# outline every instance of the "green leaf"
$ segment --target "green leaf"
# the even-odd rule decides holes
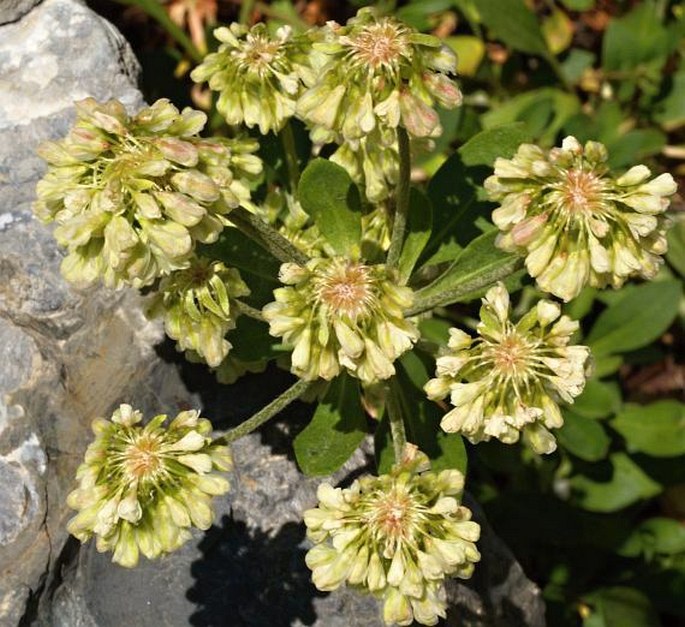
[[[518,123],[498,126],[475,135],[445,161],[432,178],[428,186],[428,193],[433,209],[433,224],[432,235],[420,259],[427,265],[453,260],[469,242],[486,230],[494,227],[488,222],[494,204],[483,200],[482,184],[486,177],[492,174],[492,165],[498,156],[505,158],[512,157],[520,144],[530,140],[532,136]]]
[[[494,107],[480,118],[486,129],[519,121],[524,123],[529,134],[537,139],[542,145],[552,145],[556,140],[557,135],[568,120],[580,112],[581,103],[576,96],[552,87],[543,87],[517,95]]]
[[[519,51],[546,56],[548,51],[536,17],[526,6],[522,0],[474,0],[483,23],[494,32],[496,36],[509,46]]]
[[[617,552],[621,555],[627,557],[637,557],[641,555],[651,558],[654,554],[665,555],[674,555],[685,552],[685,526],[679,521],[669,518],[655,517],[642,522],[633,532]]]
[[[269,334],[269,328],[267,323],[243,315],[238,318],[235,329],[231,331],[228,338],[232,345],[230,355],[246,362],[254,362],[277,357],[281,353],[273,348],[279,343],[276,339]]]
[[[348,375],[344,374],[334,380],[324,401],[319,404],[309,425],[295,437],[293,444],[295,455],[300,469],[308,476],[319,476],[331,474],[340,468],[355,451],[365,436],[367,429],[367,423],[360,401],[358,382]]]
[[[575,399],[574,405],[570,408],[573,413],[586,418],[597,419],[605,418],[616,413],[620,410],[622,401],[620,387],[616,382],[603,382],[596,379],[590,379],[587,382],[583,393]]]
[[[658,154],[666,143],[667,138],[665,134],[656,128],[648,129],[634,129],[624,134],[613,142],[607,148],[609,152],[609,165],[613,168],[627,167],[632,165],[646,157]]]
[[[495,247],[494,243],[497,235],[497,231],[491,231],[474,239],[462,252],[448,269],[434,282],[416,293],[416,300],[435,301],[434,305],[468,301],[478,297],[499,280],[503,280],[512,275],[520,269],[521,263],[520,257],[514,254],[504,252]]]
[[[596,512],[614,512],[630,505],[640,500],[655,496],[662,491],[662,487],[643,472],[625,453],[618,452],[611,455],[607,462],[603,464],[593,464],[591,470],[592,476],[580,474],[572,477],[569,481],[574,492],[576,502],[584,509]]]
[[[471,77],[475,76],[477,70],[485,55],[486,48],[484,43],[480,38],[470,35],[460,35],[446,38],[445,43],[457,54],[459,62],[458,67],[459,75]]]
[[[595,0],[561,0],[562,3],[567,9],[575,11],[584,11],[592,9],[595,5]]]
[[[685,70],[681,70],[672,76],[672,86],[665,98],[658,102],[655,106],[655,113],[654,118],[665,130],[670,131],[676,130],[685,124],[685,98],[682,97],[685,92]]]
[[[361,200],[359,190],[343,167],[324,159],[318,158],[310,162],[302,174],[298,189],[300,202],[305,211],[312,217],[322,233],[337,253],[355,258],[360,252],[361,230]]]
[[[600,422],[579,415],[567,410],[564,413],[564,425],[554,433],[563,447],[581,459],[592,462],[604,459],[608,451],[611,440],[602,426]]]
[[[685,277],[685,220],[679,220],[669,231],[667,235],[668,241],[668,250],[666,257],[668,261],[682,277]]]
[[[668,280],[642,284],[634,288],[625,296],[609,307],[599,316],[588,337],[587,341],[595,357],[630,351],[645,346],[660,337],[668,328],[678,312],[682,289],[680,281]]]
[[[633,10],[621,18],[611,20],[603,38],[603,63],[605,71],[616,71],[636,68],[644,64],[654,63],[658,70],[665,63],[669,50],[669,39],[668,32],[660,22],[657,9],[653,0],[644,0],[635,6]]]
[[[458,149],[465,166],[485,166],[492,167],[497,157],[508,158],[513,156],[520,145],[529,141],[531,137],[523,123],[519,122],[507,124],[486,129],[470,139]]]
[[[552,54],[558,55],[569,47],[573,38],[574,28],[573,23],[564,11],[555,7],[550,15],[543,20],[542,27],[542,32],[548,48]]]
[[[430,201],[422,191],[412,187],[410,194],[410,200],[407,227],[407,233],[403,245],[398,265],[400,284],[406,284],[423,250],[430,238],[432,225],[432,210]]]
[[[628,450],[632,452],[640,452],[657,457],[673,457],[685,454],[685,405],[674,400],[665,400],[646,405],[630,404],[610,422],[611,426],[622,435],[626,442]]]
[[[584,602],[591,607],[591,614],[583,621],[583,627],[660,627],[661,623],[647,596],[636,589],[627,587],[613,587],[598,590],[583,598]]]
[[[260,307],[273,300],[273,290],[280,285],[278,278],[280,262],[261,247],[245,236],[236,228],[227,228],[222,231],[217,242],[209,245],[201,245],[198,249],[198,253],[209,258],[222,261],[228,265],[238,269],[251,290],[251,294],[241,299],[254,307]]]
[[[421,256],[422,262],[429,264],[454,259],[473,238],[478,236],[482,231],[476,224],[478,219],[485,219],[490,216],[493,205],[478,199],[478,189],[484,179],[491,171],[479,172],[474,168],[466,168],[459,153],[453,153],[439,169],[429,183],[427,192],[432,204],[433,212],[433,227],[431,236]]]

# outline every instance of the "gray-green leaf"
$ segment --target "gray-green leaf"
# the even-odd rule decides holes
[[[646,405],[630,404],[610,422],[611,426],[623,436],[629,451],[640,452],[657,457],[673,457],[685,454],[685,405],[674,400],[665,400]]]
[[[361,200],[359,190],[345,170],[340,166],[325,159],[317,158],[310,162],[302,174],[298,189],[299,197],[302,207],[313,219],[322,233],[337,253],[351,257],[357,257],[360,253],[361,227]]]
[[[366,420],[361,405],[357,381],[344,373],[334,381],[324,401],[319,404],[310,423],[294,440],[293,446],[298,465],[305,474],[311,476],[319,476],[331,474],[340,468],[358,447],[366,433]]]
[[[630,290],[628,294],[610,306],[600,315],[586,340],[596,357],[629,351],[644,347],[659,337],[666,331],[677,314],[682,290],[680,282],[675,280],[668,280],[643,284]]]

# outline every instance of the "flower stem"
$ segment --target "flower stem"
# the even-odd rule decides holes
[[[405,447],[407,442],[405,428],[400,405],[398,399],[397,393],[394,389],[394,385],[391,384],[387,398],[386,405],[388,413],[390,429],[392,438],[395,460],[397,464],[401,463],[403,456]]]
[[[296,147],[292,125],[289,120],[282,129],[279,134],[282,144],[285,156],[285,160],[288,174],[289,185],[291,193],[296,197],[300,175],[300,172]]]
[[[234,300],[232,303],[240,313],[256,320],[265,321],[265,319],[261,311],[248,305],[242,301]]]
[[[238,426],[216,439],[222,443],[228,444],[250,433],[255,430],[282,411],[286,407],[301,396],[310,386],[311,382],[303,380],[299,380],[265,407]]]
[[[405,128],[398,126],[397,131],[399,158],[399,177],[396,194],[396,207],[393,224],[390,247],[388,252],[387,265],[391,268],[396,268],[398,265],[405,236],[409,206],[410,188],[411,160],[409,138]]]
[[[230,212],[229,219],[244,233],[282,262],[293,262],[300,265],[305,265],[310,259],[276,230],[259,217],[251,213],[242,207],[237,207]]]

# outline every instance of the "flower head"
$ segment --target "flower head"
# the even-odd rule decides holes
[[[252,154],[258,146],[253,140],[203,139],[197,136],[207,120],[204,113],[187,108],[180,113],[169,101],[162,99],[130,118],[120,102],[113,100],[103,104],[89,98],[76,103],[77,121],[67,137],[57,142],[46,142],[38,152],[49,164],[48,172],[37,186],[38,199],[33,209],[44,222],[56,221],[55,238],[69,251],[61,266],[66,279],[80,286],[88,286],[101,278],[110,288],[128,284],[138,287],[150,284],[158,277],[188,266],[195,242],[209,243],[216,240],[225,223],[224,217],[232,208],[249,202],[250,195],[247,180],[261,170],[261,161]]]
[[[236,311],[230,300],[251,293],[236,269],[225,267],[223,263],[202,258],[193,258],[189,268],[176,271],[162,280],[150,304],[148,312],[151,317],[163,317],[167,335],[177,341],[179,350],[193,350],[212,367],[219,366],[230,350],[231,346],[224,336],[231,329],[235,327]]]
[[[526,442],[538,453],[551,453],[556,447],[556,442],[548,429],[561,427],[563,423],[558,401],[571,403],[584,389],[586,364],[591,353],[586,346],[569,345],[571,337],[580,325],[566,316],[560,316],[560,306],[554,302],[542,300],[515,325],[509,319],[510,311],[509,296],[503,285],[499,284],[489,290],[484,299],[480,314],[481,321],[477,328],[479,337],[474,339],[461,330],[451,329],[447,351],[437,359],[436,377],[426,384],[425,389],[430,399],[441,399],[449,395],[454,408],[443,417],[441,425],[446,432],[459,432],[475,443],[494,437],[506,443],[517,442],[522,432]]]
[[[377,18],[371,9],[364,8],[344,26],[330,22],[312,47],[325,57],[316,83],[303,93],[297,104],[297,112],[309,125],[331,133],[331,139],[339,134],[347,141],[360,139],[380,125],[394,129],[401,125],[414,137],[436,136],[441,132],[438,115],[432,107],[436,102],[447,108],[454,108],[461,103],[461,94],[456,84],[448,75],[456,72],[456,57],[439,39],[420,33],[391,17]]]
[[[677,191],[671,174],[663,174],[649,181],[651,171],[641,164],[616,177],[608,171],[606,147],[592,140],[583,146],[573,137],[566,137],[561,147],[546,151],[534,145],[522,144],[512,160],[496,159],[494,175],[486,179],[485,186],[491,199],[501,203],[493,213],[493,220],[502,232],[497,245],[508,251],[520,251],[525,254],[528,272],[535,277],[540,288],[567,301],[575,297],[586,284],[596,287],[619,287],[631,276],[654,277],[667,247],[665,236],[667,221],[663,215],[669,204],[668,197]]]
[[[310,44],[309,38],[293,36],[290,27],[280,27],[273,38],[269,33],[265,24],[259,23],[248,30],[245,26],[235,23],[215,30],[214,34],[221,44],[217,52],[207,55],[202,64],[191,73],[192,79],[197,82],[208,81],[211,89],[220,93],[216,107],[229,124],[244,124],[251,128],[257,125],[262,134],[280,130],[287,120],[294,115],[296,102],[301,90],[303,79],[311,80],[308,55]]]
[[[136,566],[140,552],[150,560],[179,548],[189,538],[191,525],[206,531],[211,525],[213,518],[212,497],[226,493],[229,488],[228,482],[212,470],[227,471],[232,464],[228,448],[213,441],[208,435],[212,425],[196,411],[181,411],[168,426],[163,426],[168,416],[159,414],[142,427],[142,413],[123,403],[114,413],[111,420],[96,418],[92,426],[96,439],[88,446],[84,461],[77,470],[78,488],[68,495],[67,504],[79,513],[68,522],[67,530],[84,543],[95,535],[99,552],[113,551],[113,561],[127,567]]]
[[[305,267],[285,263],[281,268],[281,281],[289,286],[274,291],[275,301],[264,307],[263,313],[270,325],[270,335],[283,338],[284,344],[293,348],[291,359],[293,372],[304,379],[314,380],[320,377],[330,381],[343,369],[367,383],[389,378],[395,373],[393,362],[417,341],[419,334],[414,325],[403,318],[403,312],[413,302],[413,293],[411,289],[397,285],[384,265],[369,265],[343,258],[312,258]]]
[[[384,600],[384,622],[408,626],[414,620],[427,625],[435,625],[440,617],[445,617],[446,602],[443,582],[449,576],[469,578],[480,555],[475,545],[480,535],[480,526],[471,520],[471,511],[459,504],[464,478],[456,469],[419,473],[413,466],[396,466],[391,473],[379,477],[367,476],[357,480],[348,489],[334,488],[326,482],[318,487],[319,506],[304,513],[307,534],[315,546],[306,554],[306,562],[313,572],[313,581],[318,589],[327,591],[336,589],[345,583],[356,589],[374,594]]]

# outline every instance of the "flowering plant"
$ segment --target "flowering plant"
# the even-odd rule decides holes
[[[211,423],[196,412],[182,412],[166,426],[164,414],[147,421],[127,404],[93,423],[95,435],[67,503],[78,512],[67,528],[81,541],[96,537],[98,551],[113,551],[113,560],[125,566],[175,550],[190,537],[190,527],[207,529],[213,518],[211,500],[229,490],[219,473],[230,468],[229,444],[255,429],[298,398],[314,404],[312,421],[292,443],[303,473],[324,476],[338,469],[371,431],[375,433],[377,470],[344,488],[321,483],[317,506],[303,513],[312,547],[306,560],[318,589],[332,590],[344,585],[381,599],[386,623],[434,625],[446,613],[445,578],[468,578],[478,568],[480,527],[461,500],[467,468],[466,446],[495,440],[509,446],[521,441],[536,464],[568,442],[565,419],[579,429],[571,409],[595,371],[608,372],[606,340],[583,337],[576,304],[591,289],[619,288],[630,278],[655,279],[667,250],[668,205],[677,188],[670,173],[655,175],[644,165],[615,168],[604,144],[565,136],[556,146],[536,145],[521,123],[495,125],[472,135],[451,157],[443,159],[429,184],[412,175],[412,164],[440,141],[445,114],[462,106],[458,57],[444,41],[367,7],[343,25],[333,22],[301,32],[282,26],[230,24],[214,31],[218,44],[190,74],[216,94],[215,112],[226,124],[216,137],[201,136],[209,116],[162,99],[134,113],[115,101],[100,103],[89,97],[76,104],[77,121],[66,137],[40,148],[49,169],[37,188],[36,217],[56,224],[55,238],[66,250],[62,274],[76,287],[145,288],[146,314],[163,322],[166,333],[191,360],[204,362],[223,381],[235,382],[243,373],[276,366],[292,372],[293,385],[246,422],[221,435],[211,436]],[[478,321],[469,315],[469,304],[481,301]],[[468,213],[472,202],[486,211]]]

